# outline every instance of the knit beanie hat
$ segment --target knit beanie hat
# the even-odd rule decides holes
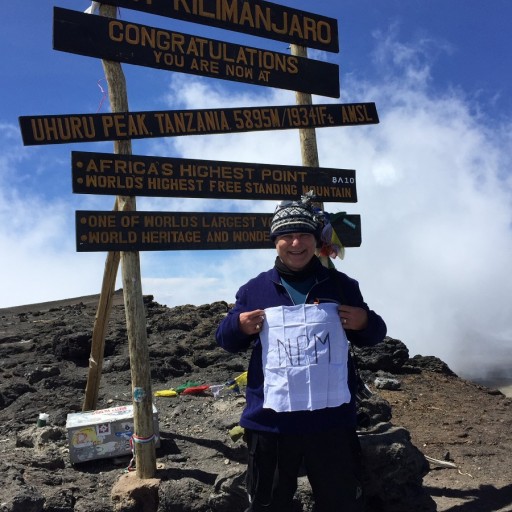
[[[311,196],[303,196],[301,201],[295,201],[283,202],[277,208],[271,221],[270,236],[273,243],[278,236],[291,233],[312,233],[319,242],[323,226],[322,217],[316,213],[310,203]]]

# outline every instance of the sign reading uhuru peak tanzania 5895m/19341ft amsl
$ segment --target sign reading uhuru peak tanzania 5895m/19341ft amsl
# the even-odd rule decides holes
[[[338,25],[336,19],[261,0],[106,0],[102,0],[102,3],[136,10],[148,13],[207,25],[243,33],[295,44],[311,48],[334,52],[339,52],[338,33]]]
[[[54,7],[53,48],[58,50],[125,63],[240,82],[273,87],[338,98],[340,94],[339,85],[339,67],[334,64],[262,49],[239,45],[101,16],[94,16],[66,9]]]
[[[73,193],[139,196],[174,197],[195,197],[199,198],[279,200],[285,197],[298,197],[313,190],[318,201],[343,202],[357,202],[355,170],[351,170],[234,162],[148,156],[82,152],[72,152]]]
[[[101,211],[76,211],[76,243],[78,252],[122,251],[200,250],[241,249],[261,249],[273,247],[270,237],[270,225],[272,214],[253,213],[153,212],[129,211],[123,212]],[[334,230],[345,247],[358,247],[361,243],[361,223],[359,215],[343,215],[332,221]]]
[[[149,111],[145,112],[125,112],[106,114],[81,114],[38,116],[20,116],[19,121],[24,145],[34,145],[133,139],[190,135],[201,135],[255,131],[378,124],[379,120],[375,103],[350,103],[348,104],[330,104],[256,107],[217,109]]]

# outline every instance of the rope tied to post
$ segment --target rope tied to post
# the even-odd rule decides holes
[[[133,434],[130,438],[130,446],[132,454],[132,457],[126,470],[126,471],[130,472],[135,470],[135,443],[141,444],[145,444],[150,443],[156,440],[157,436],[153,433],[150,437],[144,437]]]

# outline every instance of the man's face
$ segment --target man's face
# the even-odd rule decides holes
[[[315,253],[316,247],[316,240],[313,234],[307,233],[292,233],[278,236],[276,239],[276,248],[278,256],[285,265],[292,270],[298,271],[304,268],[309,262]]]

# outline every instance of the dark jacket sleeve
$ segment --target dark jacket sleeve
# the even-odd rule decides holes
[[[219,325],[216,331],[216,340],[218,345],[227,351],[232,353],[245,350],[249,347],[252,340],[256,339],[259,335],[252,335],[248,336],[241,331],[239,325],[239,317],[241,313],[249,310],[246,299],[246,286],[242,286],[236,294],[236,302],[234,307],[228,311],[227,315]]]
[[[345,280],[344,285],[347,305],[364,308],[367,312],[368,318],[368,323],[366,328],[362,330],[346,330],[348,340],[357,346],[371,346],[376,344],[382,342],[387,332],[387,328],[383,319],[376,313],[368,307],[360,291],[359,285],[357,281],[344,275]]]

